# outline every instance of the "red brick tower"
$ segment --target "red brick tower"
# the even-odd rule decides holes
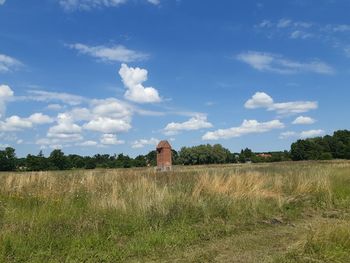
[[[171,171],[172,169],[172,150],[171,146],[168,141],[164,140],[162,141],[160,141],[156,148],[157,154],[157,170],[160,171]]]

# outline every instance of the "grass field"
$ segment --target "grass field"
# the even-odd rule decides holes
[[[17,173],[0,173],[0,262],[350,262],[350,162],[335,161],[331,162],[315,162],[185,167],[176,167],[173,173],[155,173],[153,169],[139,169]]]

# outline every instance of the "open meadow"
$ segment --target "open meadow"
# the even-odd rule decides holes
[[[53,172],[0,173],[0,262],[350,262],[350,162],[342,161],[326,162],[285,162],[287,163],[176,167],[172,173],[156,173],[153,168],[140,169],[88,170]]]

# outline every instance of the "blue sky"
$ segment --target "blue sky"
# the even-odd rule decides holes
[[[206,143],[220,143],[234,152],[248,146],[255,151],[285,150],[297,139],[329,134],[338,129],[349,129],[350,65],[350,2],[343,0],[319,0],[254,1],[144,0],[0,0],[0,147],[13,146],[19,156],[42,151],[47,154],[55,148],[62,148],[64,152],[91,155],[97,153],[125,153],[133,156],[146,153],[154,147],[158,140],[169,139],[175,149]]]

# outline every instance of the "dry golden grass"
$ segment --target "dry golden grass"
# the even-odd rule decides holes
[[[280,207],[291,200],[296,198],[314,193],[324,193],[330,201],[332,195],[329,169],[316,168],[311,175],[309,171],[298,173],[291,171],[286,174],[269,174],[257,171],[243,170],[241,166],[229,167],[223,167],[218,172],[217,168],[205,171],[199,170],[193,172],[193,166],[173,174],[160,175],[149,169],[145,171],[135,170],[103,170],[87,171],[53,172],[12,173],[4,174],[0,177],[2,187],[1,192],[11,196],[17,196],[25,198],[27,196],[36,197],[40,199],[66,199],[79,192],[86,192],[90,197],[91,206],[104,209],[119,209],[123,211],[134,210],[145,212],[152,207],[157,207],[161,210],[165,210],[166,202],[177,197],[179,194],[186,195],[192,202],[197,203],[208,195],[215,196],[225,196],[233,199],[231,201],[244,200],[251,203],[269,199],[275,200]],[[181,175],[188,172],[193,173],[193,178],[188,181],[190,191],[176,192],[171,189],[174,185],[181,183]],[[173,186],[165,182],[163,177],[172,177]]]
[[[184,167],[176,167],[173,173],[157,173],[152,169],[82,170],[59,172],[0,173],[0,262],[111,262],[132,260],[142,261],[151,254],[163,259],[168,256],[163,252],[177,250],[196,244],[200,246],[209,240],[227,237],[235,233],[256,227],[256,233],[263,235],[266,225],[287,225],[291,222],[330,210],[342,215],[350,206],[349,174],[350,162],[302,162],[294,163]],[[329,245],[337,247],[339,243],[347,244],[349,235],[346,229],[348,225],[342,223],[342,227],[334,228],[328,225],[315,226],[312,238],[306,239],[302,236],[296,251],[308,257],[320,258],[317,249],[320,245],[325,252]],[[255,234],[247,234],[248,240],[253,240],[261,251],[246,259],[256,259],[266,244],[254,238]],[[337,258],[336,249],[330,249],[325,258]],[[291,260],[294,256],[292,252],[280,262],[300,262]],[[347,246],[343,249],[338,259],[349,255]],[[247,243],[243,247],[254,251],[254,245]],[[271,239],[277,238],[279,234],[271,230]],[[202,259],[213,258],[211,254],[204,251],[205,255]],[[244,257],[245,252],[235,251]],[[269,255],[273,255],[277,251],[271,250]],[[221,246],[214,245],[216,251]],[[322,233],[322,228],[328,229]]]

